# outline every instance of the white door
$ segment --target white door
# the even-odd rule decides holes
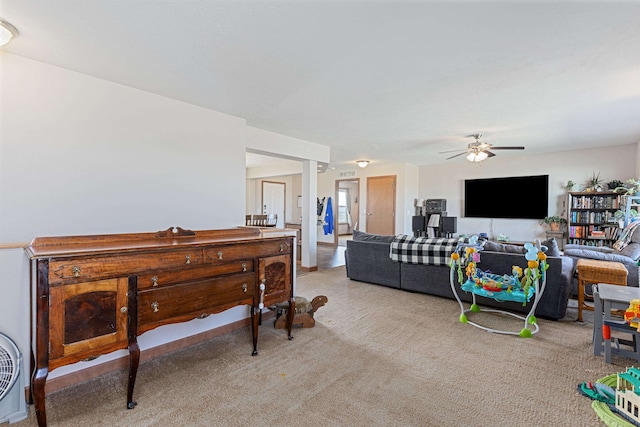
[[[286,184],[281,182],[262,181],[262,214],[277,214],[277,221],[276,228],[284,228],[285,214],[285,194]]]

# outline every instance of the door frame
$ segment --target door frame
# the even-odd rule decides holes
[[[264,191],[265,183],[269,184],[282,185],[282,202],[283,200],[282,220],[278,218],[277,222],[283,224],[283,229],[286,221],[286,183],[284,182],[271,181],[267,180],[261,180],[261,199],[260,212],[264,214]]]
[[[334,245],[338,247],[339,239],[339,225],[337,221],[338,213],[340,182],[355,182],[357,185],[357,193],[355,197],[359,198],[358,199],[358,222],[359,224],[360,208],[360,199],[361,201],[360,192],[360,178],[344,178],[346,179],[335,180],[335,194],[334,198],[335,202],[333,207],[334,213],[333,217],[336,219],[334,230]]]

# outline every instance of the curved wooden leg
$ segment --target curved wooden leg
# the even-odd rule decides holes
[[[259,323],[259,317],[260,317],[256,312],[256,307],[252,306],[251,307],[251,323],[252,329],[253,345],[253,349],[252,356],[254,356],[258,355],[257,346],[258,333]]]
[[[137,319],[138,315],[137,310],[137,276],[130,276],[128,279],[128,304],[129,308],[128,325],[128,339],[129,363],[129,372],[127,392],[127,409],[132,409],[138,404],[133,399],[133,392],[135,384],[140,357],[140,349],[137,340]]]
[[[295,311],[295,298],[292,297],[289,301],[289,308],[287,314],[287,323],[288,339],[291,340],[295,337],[292,336],[292,328]]]
[[[133,401],[133,392],[135,384],[139,363],[140,355],[140,351],[139,346],[136,339],[134,342],[129,344],[129,354],[130,358],[129,365],[129,372],[127,394],[127,409],[134,409],[138,402]]]
[[[48,374],[48,367],[43,367],[45,368],[36,369],[33,374],[31,385],[31,392],[33,396],[34,403],[37,420],[39,427],[46,427],[47,425],[45,401],[45,385]]]

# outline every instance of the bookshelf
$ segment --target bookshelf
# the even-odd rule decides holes
[[[621,195],[611,192],[570,192],[568,196],[568,243],[601,247],[611,247],[619,236],[620,230],[614,215],[621,205]]]

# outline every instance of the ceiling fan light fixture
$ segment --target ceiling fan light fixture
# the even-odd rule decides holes
[[[369,163],[369,161],[367,160],[359,160],[355,163],[361,168],[366,168]]]
[[[484,160],[488,157],[487,153],[483,151],[476,152],[472,151],[466,157],[466,159],[472,162],[480,162]]]
[[[7,44],[10,40],[18,35],[17,29],[12,25],[4,20],[0,19],[0,46]]]

